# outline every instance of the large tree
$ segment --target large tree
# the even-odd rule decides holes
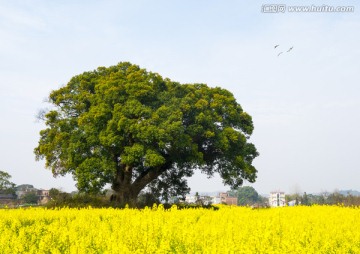
[[[252,165],[253,160],[258,154],[254,145],[248,141],[253,129],[252,117],[244,112],[231,93],[219,87],[211,88],[204,84],[181,84],[162,78],[159,74],[150,72],[129,63],[125,62],[108,68],[102,67],[73,77],[67,85],[50,93],[49,100],[54,107],[43,116],[47,128],[41,131],[39,143],[35,150],[37,160],[45,159],[47,168],[51,169],[54,176],[72,174],[80,191],[95,193],[100,191],[106,184],[111,183],[114,191],[113,199],[119,202],[134,202],[140,191],[146,187],[155,190],[166,198],[170,195],[183,194],[189,191],[186,180],[196,169],[210,176],[219,173],[224,183],[234,188],[240,186],[244,179],[254,183],[257,170]]]

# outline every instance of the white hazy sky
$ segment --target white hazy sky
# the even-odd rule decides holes
[[[53,179],[51,172],[44,168],[44,161],[36,162],[33,152],[39,138],[39,131],[46,126],[36,121],[37,110],[48,106],[43,101],[51,91],[67,83],[72,76],[103,66],[114,65],[121,61],[128,61],[181,83],[206,83],[210,86],[220,86],[231,91],[245,110],[253,117],[255,129],[251,141],[257,146],[260,156],[253,161],[258,171],[257,182],[251,185],[260,193],[267,193],[273,190],[317,192],[338,189],[360,189],[360,47],[360,4],[356,1],[283,1],[287,6],[304,5],[355,6],[354,13],[290,13],[261,13],[261,7],[269,1],[214,1],[210,0],[188,1],[52,1],[0,1],[0,169],[9,172],[16,184],[30,183],[39,188],[61,187],[65,191],[76,190],[71,176]],[[223,186],[219,178],[208,179],[200,175],[196,175],[188,182],[193,191],[207,192],[229,189]],[[286,52],[293,45],[293,51]]]

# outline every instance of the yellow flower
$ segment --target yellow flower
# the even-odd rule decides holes
[[[49,210],[40,208],[20,209],[0,209],[0,253],[360,253],[360,209],[355,207],[334,206],[290,207],[252,210],[247,207],[237,207],[219,206],[219,210],[197,209],[185,209],[181,210],[174,206],[166,210],[161,205],[139,210],[126,208],[122,210],[114,209],[95,209],[90,207],[86,209],[61,209]]]

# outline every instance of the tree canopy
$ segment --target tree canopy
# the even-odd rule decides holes
[[[12,182],[10,181],[11,177],[12,176],[8,173],[4,171],[0,171],[0,193],[7,194],[14,194],[15,192],[15,187],[16,185]]]
[[[173,195],[182,195],[189,192],[186,179],[193,174],[195,169],[212,177],[217,171],[222,178],[224,183],[234,188],[242,185],[244,179],[255,182],[257,169],[251,164],[258,153],[254,145],[248,141],[253,129],[252,119],[236,101],[232,93],[219,87],[211,88],[204,84],[180,84],[127,62],[106,68],[101,66],[95,70],[75,76],[64,86],[50,93],[49,101],[54,107],[43,116],[47,128],[41,131],[39,143],[34,151],[37,159],[45,159],[47,168],[51,169],[54,176],[72,174],[80,191],[97,194],[106,184],[111,183],[115,194],[112,199],[121,202],[129,202],[135,200],[140,191],[146,187],[166,198]]]
[[[27,204],[37,204],[39,199],[39,198],[36,193],[37,192],[31,191],[33,192],[29,192],[25,194],[22,198],[23,202]]]
[[[245,205],[252,205],[258,202],[261,202],[262,200],[261,195],[260,197],[258,193],[253,187],[249,186],[244,186],[232,191],[230,191],[230,195],[238,198],[238,205],[244,206]]]

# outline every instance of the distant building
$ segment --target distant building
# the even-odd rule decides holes
[[[200,196],[200,200],[203,205],[208,205],[212,204],[212,202],[213,198],[210,196],[204,195],[206,196]]]
[[[216,196],[215,196],[211,198],[213,199],[212,200],[211,203],[214,204],[221,204],[221,198]]]
[[[196,197],[193,195],[186,195],[185,200],[185,202],[189,204],[196,203]]]
[[[269,198],[269,203],[270,207],[282,207],[286,205],[285,197],[285,193],[280,191],[273,191],[275,192],[271,192]]]
[[[22,184],[24,185],[20,185],[16,186],[15,191],[17,198],[17,199],[21,199],[27,194],[31,193],[35,193],[38,198],[38,204],[46,204],[50,199],[49,190],[36,189],[33,185],[27,184]]]
[[[224,203],[228,205],[237,205],[238,203],[238,199],[235,197],[230,197],[228,193],[221,193],[219,194],[221,202],[222,203]]]
[[[34,188],[34,186],[29,184],[22,184],[24,185],[19,185],[15,187],[16,193],[17,198],[20,199],[25,195],[29,193],[37,193],[38,189]]]
[[[289,207],[290,206],[295,206],[297,202],[296,200],[292,200],[287,203]]]
[[[4,205],[9,204],[15,201],[16,200],[16,196],[12,194],[1,194],[0,192],[0,204]]]
[[[38,203],[41,204],[46,204],[50,199],[49,190],[38,190],[37,193],[38,199]]]
[[[189,204],[191,204],[199,202],[204,205],[215,204],[220,204],[224,203],[228,205],[237,205],[237,198],[235,197],[230,197],[227,192],[226,194],[224,191],[224,193],[220,193],[216,196],[214,196],[202,195],[197,197],[194,195],[187,195],[185,199],[185,202]]]

